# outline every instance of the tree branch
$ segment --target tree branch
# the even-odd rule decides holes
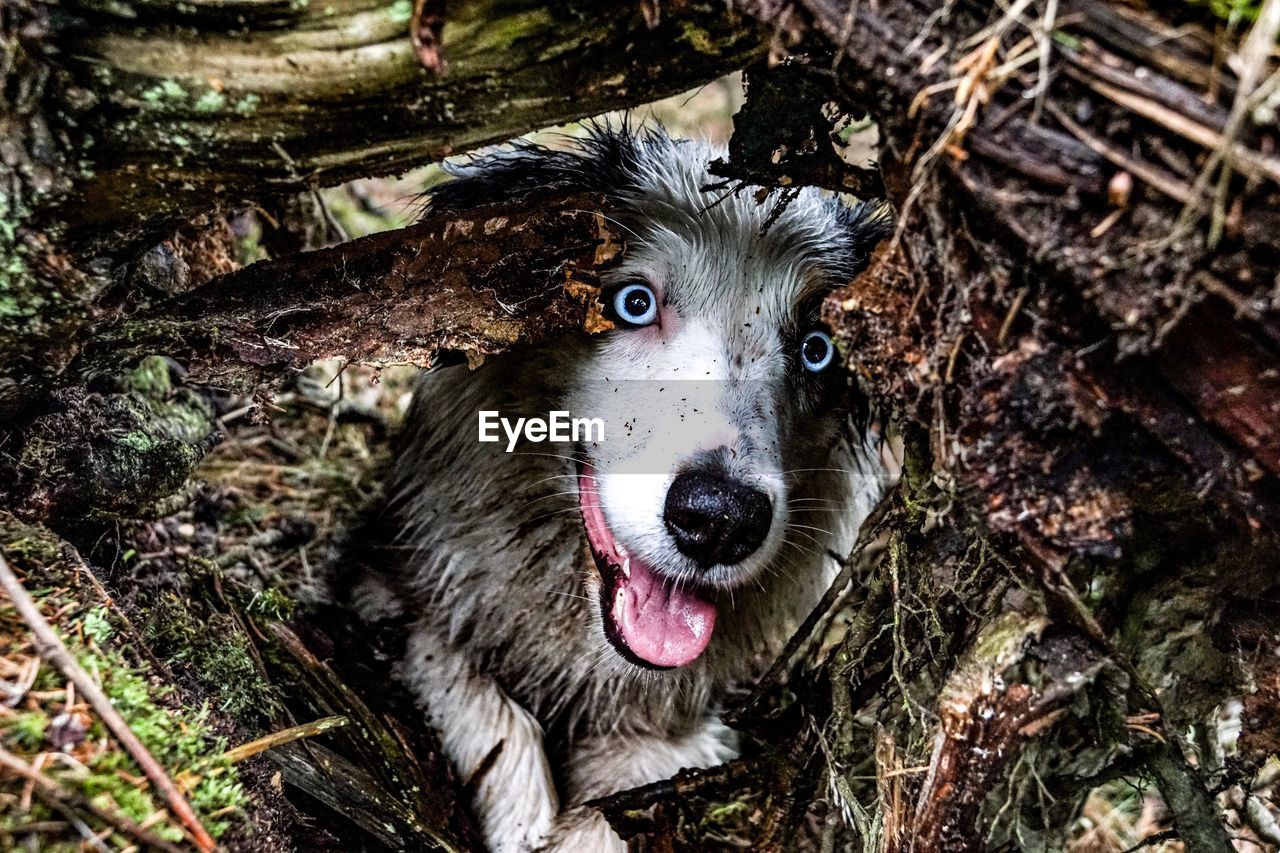
[[[245,387],[247,380],[302,367],[319,358],[340,357],[353,362],[431,364],[440,349],[458,350],[475,359],[556,333],[587,326],[595,303],[599,272],[621,254],[621,243],[606,225],[601,197],[581,194],[518,201],[435,215],[405,229],[375,234],[325,249],[252,264],[147,312],[99,329],[81,357],[80,368],[86,375],[112,374],[155,352],[183,361],[190,372],[187,381]]]

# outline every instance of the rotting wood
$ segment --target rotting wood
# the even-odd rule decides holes
[[[1212,625],[1258,574],[1257,557],[1280,530],[1280,495],[1275,471],[1280,403],[1272,244],[1280,206],[1270,162],[1276,141],[1274,123],[1243,128],[1233,144],[1256,180],[1231,182],[1225,241],[1214,247],[1204,219],[1191,231],[1181,228],[1184,204],[1198,202],[1196,164],[1221,146],[1237,82],[1226,68],[1216,102],[1185,86],[1215,71],[1214,39],[1189,26],[1183,39],[1153,10],[1063,1],[1055,15],[1061,36],[1041,81],[1026,60],[1037,36],[1030,2],[996,10],[982,4],[848,4],[835,0],[804,0],[809,23],[840,52],[832,91],[844,114],[872,113],[880,128],[885,189],[900,217],[896,245],[882,250],[870,271],[828,301],[826,318],[841,332],[854,368],[879,398],[928,436],[930,452],[917,461],[952,491],[948,524],[982,519],[1014,575],[1036,584],[1025,556],[1049,554],[1084,587],[1095,583],[1093,629],[1071,628],[1059,598],[1033,593],[1087,654],[1105,657],[1121,674],[1159,675],[1133,627],[1153,614],[1124,611],[1138,573],[1162,580],[1182,574],[1219,590],[1217,599],[1179,605]],[[1168,739],[1159,749],[1138,749],[1139,758],[1156,776],[1180,837],[1198,849],[1223,849],[1227,841],[1207,766],[1187,761],[1184,745]],[[920,796],[914,833],[955,848],[977,849],[1020,823],[1022,803],[1011,786],[994,825],[978,825],[979,803],[928,792],[909,780],[895,783],[896,798]],[[774,153],[771,166],[737,165],[787,195],[795,184],[833,185],[821,159],[796,157],[784,116],[806,113],[803,104],[755,117],[756,149]],[[953,795],[967,789],[979,800],[1017,782],[1017,764],[999,778],[977,766],[957,767]],[[886,703],[912,704],[910,668],[869,643],[860,660],[891,668]],[[1033,821],[1079,801],[1081,780],[1034,776],[1056,803]],[[827,697],[802,681],[788,684],[802,710],[824,721]],[[837,682],[828,727],[866,706]],[[1032,770],[1055,751],[1055,726],[1034,727],[1042,742],[1026,757]],[[1148,713],[1152,693],[1139,681],[1109,686]],[[1182,678],[1224,697],[1234,688],[1207,669]],[[931,646],[919,632],[899,639],[897,612],[874,625],[902,642]],[[1161,193],[1113,190],[1127,179],[1154,177]],[[1040,125],[1023,117],[1033,92],[1047,101]],[[895,731],[898,755],[913,755],[912,725]],[[1180,731],[1191,712],[1174,704],[1164,731]],[[894,576],[892,603],[922,592]],[[833,774],[858,759],[833,747]],[[1093,59],[1125,58],[1086,80]],[[806,62],[823,81],[829,64],[820,54]],[[943,672],[954,664],[954,649],[936,652]],[[1117,699],[1103,688],[1094,699],[1102,710]],[[1188,550],[1201,528],[1214,544]],[[751,88],[768,87],[768,72],[758,68]],[[970,632],[974,619],[960,618],[949,631]],[[1020,700],[1000,693],[1014,719]],[[1098,83],[1127,94],[1098,97]],[[782,93],[801,90],[778,73]],[[1232,537],[1248,543],[1237,561]],[[1210,213],[1208,196],[1193,212]],[[998,745],[1018,742],[993,732]],[[880,705],[877,720],[895,715]]]
[[[302,635],[284,624],[275,622],[264,625],[264,644],[272,648],[272,680],[287,687],[295,700],[313,713],[345,716],[350,723],[327,733],[328,747],[309,741],[293,742],[265,753],[265,757],[285,772],[286,780],[384,842],[388,829],[377,818],[380,812],[393,816],[395,845],[404,849],[477,849],[481,842],[461,785],[433,733],[407,722],[401,723],[388,711],[388,700],[399,694],[381,689],[376,712],[356,691],[372,687],[389,676],[377,663],[392,647],[383,647],[380,638],[363,636],[351,613],[330,611],[312,614],[304,624],[294,626]],[[345,643],[359,642],[371,650],[370,660],[341,657],[333,653]],[[394,708],[404,714],[417,715],[416,707],[406,700]]]
[[[165,0],[140,0],[105,9],[86,3],[73,4],[55,59],[86,96],[70,105],[76,136],[92,135],[88,171],[78,190],[83,202],[64,212],[78,237],[116,251],[122,236],[151,232],[168,220],[189,218],[219,200],[232,204],[373,175],[394,173],[566,120],[646,102],[698,85],[745,63],[763,48],[758,29],[733,22],[719,2],[687,2],[668,9],[657,27],[649,27],[637,4],[450,1],[443,23],[431,3],[421,4],[448,65],[442,70],[421,67],[421,32],[409,33],[415,4],[338,0],[327,4],[230,2],[185,4]]]
[[[1035,301],[1050,302],[1066,343],[1061,370],[1079,376],[1081,421],[1097,421],[1093,411],[1123,410],[1135,414],[1134,424],[1184,460],[1214,496],[1233,503],[1256,523],[1275,529],[1279,522],[1280,374],[1267,368],[1280,360],[1267,272],[1275,269],[1268,253],[1280,220],[1280,188],[1268,182],[1232,186],[1250,208],[1228,225],[1238,248],[1213,253],[1195,232],[1168,246],[1196,176],[1172,177],[1165,166],[1133,170],[1134,178],[1160,176],[1158,188],[1173,200],[1136,191],[1118,224],[1096,237],[1095,226],[1111,214],[1105,187],[1116,170],[1114,151],[1189,163],[1224,132],[1228,106],[1209,104],[1187,81],[1208,79],[1215,57],[1199,49],[1213,39],[1186,25],[1177,39],[1156,12],[1118,10],[1106,4],[1068,0],[1057,9],[1064,43],[1056,46],[1050,72],[1066,68],[1049,86],[1050,114],[1080,113],[1059,126],[1029,124],[1017,115],[1035,78],[1029,70],[993,88],[956,141],[922,173],[921,157],[956,121],[957,51],[947,52],[931,4],[884,7],[858,3],[852,23],[845,21],[849,6],[837,0],[805,0],[812,25],[834,43],[845,45],[836,92],[848,110],[872,112],[887,148],[881,164],[891,200],[900,212],[922,191],[946,205],[948,220],[902,224],[911,234],[924,226],[933,232],[921,246],[948,248],[976,233],[974,261],[996,270],[1027,270]],[[959,360],[963,369],[946,393],[949,409],[974,390],[971,384],[1008,346],[995,333],[1017,287],[995,283],[962,291],[929,275],[916,275],[923,310],[958,295],[975,316],[967,339],[952,353],[957,329],[924,323],[907,332],[913,344],[895,355],[874,349],[891,338],[858,335],[856,354],[866,363],[883,362],[870,382],[882,398],[916,407],[923,423],[934,419],[934,361]],[[1123,89],[1208,131],[1180,150],[1141,115],[1095,97],[1079,79]],[[1265,177],[1277,138],[1274,127],[1259,126],[1240,137],[1242,167]],[[809,178],[804,160],[785,156],[771,167],[775,184],[832,183],[824,173]],[[1008,469],[1021,458],[1000,441],[988,441],[967,468]],[[987,8],[963,2],[951,10],[945,33],[980,31]],[[1158,43],[1186,74],[1168,77],[1134,64],[1152,61],[1150,46]],[[875,320],[860,308],[834,317],[851,330]],[[1009,50],[1031,26],[1018,23],[1005,44]],[[1258,307],[1244,314],[1221,311],[1223,303]],[[929,370],[897,359],[901,354],[928,360]],[[908,264],[927,259],[906,240]],[[1028,326],[1025,309],[1013,328],[1015,341]],[[1197,271],[1209,272],[1220,286],[1209,290]],[[1218,96],[1229,103],[1235,89],[1228,84]],[[1051,525],[1064,531],[1072,526],[1064,517]],[[1108,151],[1099,150],[1098,139],[1107,134]],[[897,317],[906,331],[913,318]],[[1038,524],[1035,513],[1019,524]],[[954,259],[936,266],[959,268]]]
[[[418,851],[444,851],[448,853],[460,853],[468,848],[456,846],[448,839],[430,832],[396,795],[386,790],[366,771],[328,748],[291,742],[268,754],[268,760],[278,767],[285,782],[312,796],[365,831],[379,842],[381,849],[414,853]]]
[[[910,841],[904,849],[964,851],[984,849],[977,824],[982,802],[1000,780],[1005,779],[1024,742],[1055,723],[1058,710],[1076,694],[1088,688],[1104,662],[1070,637],[1060,637],[1037,650],[1048,621],[1009,612],[987,626],[939,693],[939,723],[927,769],[906,834]],[[1054,670],[1041,684],[1032,687],[1011,672],[1031,653],[1049,661]]]
[[[230,0],[218,3],[132,0],[120,3],[8,4],[0,21],[0,120],[7,151],[0,166],[0,257],[4,280],[0,308],[0,421],[29,407],[30,388],[62,373],[83,330],[132,297],[111,272],[203,215],[252,208],[271,216],[300,193],[362,177],[398,173],[558,123],[643,103],[700,85],[753,60],[765,49],[761,29],[727,12],[719,0],[696,0],[667,8],[658,26],[649,27],[638,4],[540,3],[523,0],[451,2],[439,42],[449,66],[439,75],[421,67],[408,31],[414,3],[337,0],[321,4]]]
[[[187,382],[245,388],[258,379],[303,367],[318,358],[339,357],[351,362],[431,364],[441,349],[461,351],[477,363],[484,355],[587,325],[598,289],[598,272],[620,256],[621,242],[609,229],[600,196],[580,194],[520,200],[468,210],[435,214],[405,229],[374,234],[326,249],[260,262],[215,280],[148,311],[96,329],[77,368],[82,375],[112,375],[148,355],[162,354],[180,361],[187,369]]]

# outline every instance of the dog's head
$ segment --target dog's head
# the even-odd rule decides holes
[[[849,470],[831,470],[832,451],[854,428],[848,403],[854,390],[819,313],[824,296],[861,269],[887,226],[879,207],[848,206],[813,189],[759,204],[750,194],[708,190],[710,149],[697,143],[672,141],[664,133],[598,126],[567,151],[524,145],[482,159],[462,170],[462,179],[442,186],[432,204],[454,208],[490,202],[530,189],[557,188],[604,192],[617,203],[612,220],[627,245],[622,262],[605,276],[600,302],[615,329],[596,337],[563,379],[563,409],[605,422],[604,438],[577,446],[577,496],[587,541],[599,572],[588,578],[588,591],[600,601],[601,628],[617,650],[635,664],[658,668],[678,667],[697,658],[710,642],[719,608],[737,588],[786,569],[787,548],[826,556],[830,525],[812,522],[847,510]]]

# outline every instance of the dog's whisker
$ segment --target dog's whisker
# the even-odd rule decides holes
[[[591,599],[587,596],[578,593],[574,593],[557,590],[550,590],[549,594],[591,602]]]
[[[579,511],[579,506],[573,506],[540,514],[529,519],[528,522],[530,523],[555,516]],[[597,505],[583,505],[582,508],[593,509],[604,509],[604,507]]]
[[[590,211],[579,209],[569,209],[572,213],[591,213],[599,216],[604,220],[630,233],[633,237],[640,238],[640,235],[633,229],[614,218],[596,211]]]
[[[821,503],[845,506],[847,502],[840,500],[828,498],[818,497],[801,496],[788,499],[786,503],[788,506],[792,505],[814,503]]]
[[[801,545],[793,540],[784,537],[782,541],[783,545],[788,545],[797,549],[804,553],[816,556],[817,552],[810,548]]]
[[[516,456],[521,456],[542,457],[562,460],[574,463],[575,465],[581,461],[577,458],[570,455],[541,452],[527,451],[514,451],[509,455]]]
[[[810,525],[799,524],[794,522],[789,524],[789,528],[809,530],[824,534],[828,536],[835,536],[832,531],[822,528]]]
[[[537,480],[529,484],[524,488],[530,489],[547,482],[559,479],[577,479],[579,475],[572,473],[565,474],[557,474],[548,476]]]
[[[548,493],[532,499],[526,503],[522,509],[526,509],[535,504],[542,501],[554,498],[568,496],[577,496],[581,494],[591,494],[598,495],[598,492],[590,490],[580,490],[574,489],[558,492]]]
[[[793,532],[804,537],[816,545],[822,545],[821,541],[817,537],[798,529],[794,529]]]

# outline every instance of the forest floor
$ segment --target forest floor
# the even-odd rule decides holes
[[[206,828],[227,848],[240,850],[321,849],[351,849],[350,840],[303,795],[284,793],[284,768],[259,750],[283,724],[304,725],[331,718],[298,708],[266,624],[297,618],[316,597],[342,531],[378,494],[380,473],[391,457],[391,439],[408,400],[412,370],[401,367],[376,369],[327,362],[313,365],[271,398],[222,400],[224,440],[202,462],[191,489],[172,510],[154,519],[103,524],[82,557],[9,517],[0,517],[8,558],[43,613],[150,751],[182,789]],[[29,778],[8,774],[0,789],[0,847],[33,850],[129,849],[146,845],[146,836],[181,843],[185,835],[132,758],[58,669],[37,655],[29,628],[6,599],[0,608],[0,757],[10,769],[20,766]],[[1159,796],[1123,781],[1095,790],[1073,830],[1072,853],[1119,853],[1166,828]],[[394,181],[361,181],[322,193],[333,230],[349,237],[403,225],[411,218],[413,199],[439,172],[432,168]],[[698,129],[714,138],[725,138],[737,86],[721,81],[702,94],[670,100],[654,112],[678,134]],[[242,262],[260,255],[250,228],[242,236]],[[102,812],[125,815],[132,824],[115,828],[97,817]],[[1183,849],[1170,842],[1148,845],[1154,851]],[[335,717],[338,726],[360,712]]]
[[[90,559],[108,567],[103,580],[114,596],[106,600],[79,561],[56,560],[24,578],[46,614],[163,765],[184,788],[208,829],[233,849],[288,849],[283,822],[308,819],[282,800],[280,773],[260,756],[232,764],[227,749],[270,733],[262,727],[283,698],[255,661],[254,634],[245,619],[293,616],[298,602],[312,599],[340,531],[377,494],[379,472],[390,457],[390,438],[408,400],[410,369],[375,370],[326,362],[312,366],[260,416],[245,401],[222,418],[227,437],[201,465],[191,504],[159,519],[123,525]],[[5,750],[38,772],[172,841],[183,837],[134,764],[55,668],[36,657],[29,634],[13,609],[0,607],[0,742]],[[1159,831],[1165,824],[1159,796],[1119,781],[1092,794],[1077,824],[1071,853],[1118,853]],[[63,815],[38,801],[29,786],[8,789],[0,799],[0,832],[16,849],[71,850],[84,846]],[[206,610],[202,624],[191,624],[191,602],[209,594],[200,581],[212,582],[221,607]],[[1147,849],[1178,851],[1182,845],[1171,841]]]

